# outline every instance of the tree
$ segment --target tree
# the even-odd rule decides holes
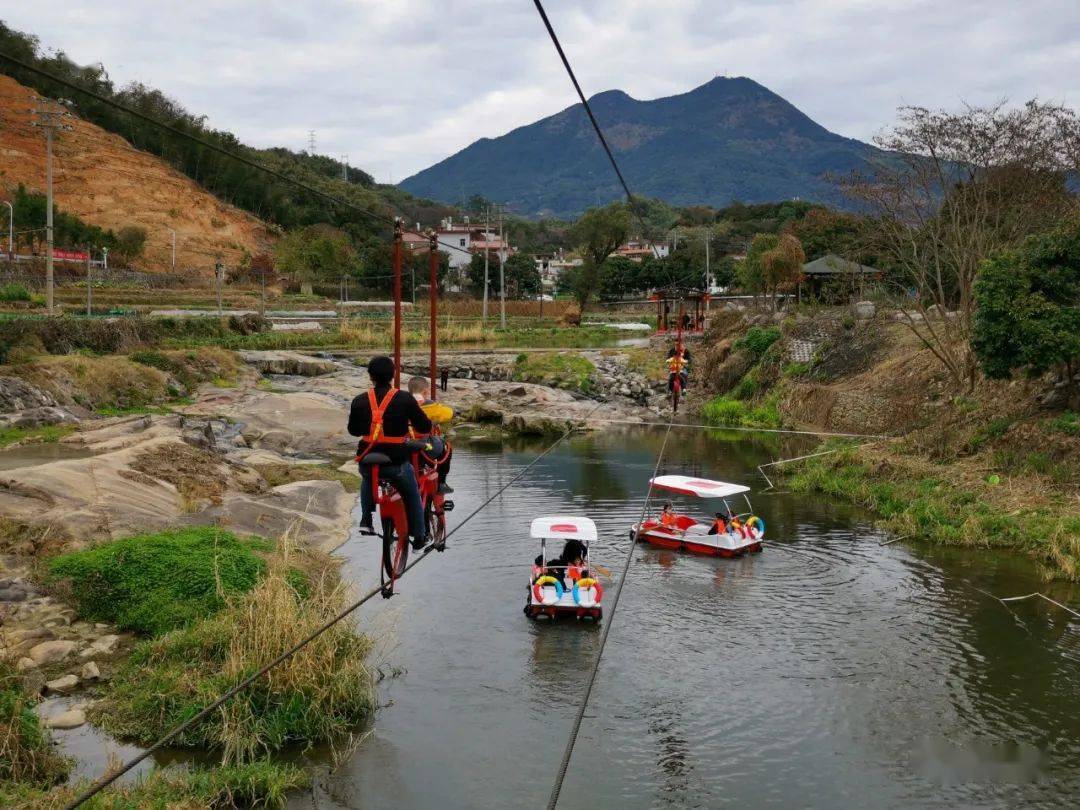
[[[824,207],[817,207],[810,210],[800,219],[790,220],[783,231],[794,235],[802,245],[808,261],[813,261],[829,254],[835,254],[847,259],[865,264],[874,264],[873,260],[860,248],[865,224],[864,219],[856,215],[831,210]]]
[[[570,237],[583,257],[583,264],[569,271],[566,279],[583,314],[598,290],[601,267],[606,259],[622,244],[626,241],[630,225],[630,214],[624,203],[613,203],[605,207],[589,209],[572,227]]]
[[[639,283],[639,271],[643,264],[639,264],[623,256],[611,256],[602,264],[599,278],[598,293],[601,299],[608,301],[618,300],[640,290]]]
[[[316,225],[292,231],[285,235],[275,247],[275,262],[279,272],[290,275],[301,284],[301,294],[312,295],[313,283],[317,281],[335,281],[353,269],[355,257],[352,246],[344,233],[330,226]]]
[[[975,281],[987,257],[1018,246],[1030,235],[1045,231],[1075,207],[1075,199],[1066,187],[1066,179],[1080,162],[1080,119],[1068,108],[1032,101],[1018,109],[968,107],[959,114],[916,107],[901,108],[900,123],[876,141],[893,155],[879,162],[872,176],[854,175],[844,181],[849,192],[867,208],[871,216],[865,245],[877,255],[905,298],[901,311],[908,327],[945,367],[956,385],[974,386],[978,366],[971,345]]]
[[[761,264],[765,290],[771,294],[773,311],[776,311],[777,292],[783,289],[789,289],[797,282],[806,259],[803,249],[798,239],[789,233],[784,233],[778,238],[776,247],[761,255]]]
[[[1020,249],[998,253],[985,262],[973,288],[976,305],[972,334],[972,346],[986,377],[1008,380],[1017,369],[1035,377],[1055,368],[1060,379],[1071,381],[1080,360],[1080,218],[1050,234],[1029,239]]]
[[[522,253],[516,253],[507,259],[503,268],[506,287],[507,297],[518,298],[529,296],[534,296],[540,292],[541,286],[540,272],[533,257]]]
[[[126,262],[130,262],[142,255],[148,234],[144,228],[135,226],[125,226],[117,232],[114,250],[119,259]]]
[[[765,256],[779,246],[779,238],[776,234],[762,233],[755,236],[747,252],[747,256],[739,265],[736,271],[736,275],[739,286],[744,293],[755,295],[764,292],[766,288],[765,267]]]

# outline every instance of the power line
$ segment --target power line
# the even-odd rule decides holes
[[[593,112],[589,103],[585,96],[563,48],[557,36],[542,4],[541,0],[534,0],[534,4],[555,47],[592,125],[626,195],[631,211],[637,218],[642,228],[642,239],[646,236],[647,226],[641,214],[636,205],[635,200]],[[654,256],[656,250],[654,245]]]
[[[126,773],[188,729],[208,716],[271,670],[293,656],[301,649],[383,591],[381,585],[367,593],[318,629],[222,695],[196,714],[171,730],[140,754],[119,768],[111,771],[68,804],[64,810],[72,810],[99,793]],[[526,475],[529,471],[575,431],[576,427],[570,426],[549,446],[490,496],[445,535],[447,540],[510,487]],[[402,572],[401,577],[427,557],[434,547],[429,545],[421,555],[408,564]],[[599,403],[583,419],[588,419],[603,403]]]
[[[391,225],[397,224],[395,218],[374,212],[322,190],[242,155],[232,152],[213,142],[156,119],[131,107],[95,91],[85,88],[74,82],[51,73],[6,53],[0,52],[0,58],[18,67],[122,111],[151,125],[171,133],[268,175],[370,219]],[[450,250],[454,250],[472,256],[471,252],[459,246],[437,240],[437,244]],[[406,234],[415,233],[406,228]]]

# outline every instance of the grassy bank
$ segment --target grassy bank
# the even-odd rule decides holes
[[[1080,581],[1080,515],[1066,493],[1044,490],[1017,497],[1017,482],[996,472],[981,477],[962,474],[969,471],[958,465],[934,465],[885,445],[877,444],[860,449],[845,447],[832,454],[808,460],[785,470],[787,485],[794,491],[822,493],[864,506],[879,516],[882,526],[898,535],[950,545],[977,548],[1010,548],[1024,552],[1038,561],[1048,577]]]
[[[31,428],[8,426],[0,426],[0,449],[18,443],[54,443],[73,432],[76,428],[71,425],[52,425]]]
[[[588,393],[591,388],[591,376],[596,372],[596,367],[590,360],[575,353],[553,352],[521,354],[516,357],[512,372],[512,378],[516,381],[535,383],[568,390],[573,390]]]
[[[43,727],[34,709],[35,700],[25,689],[21,678],[6,661],[0,660],[0,800],[9,785],[19,784],[32,788],[50,787],[65,777],[71,764],[54,752],[47,732]]]

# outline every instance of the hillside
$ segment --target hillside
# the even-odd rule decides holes
[[[127,141],[77,117],[70,119],[71,131],[59,133],[54,149],[54,193],[57,206],[96,226],[114,230],[131,224],[147,230],[145,254],[138,264],[148,270],[168,270],[171,262],[171,228],[177,232],[177,268],[210,276],[218,253],[226,263],[237,262],[245,250],[252,254],[268,250],[273,236],[268,226],[257,218],[217,199],[197,184],[152,155],[133,148]],[[4,132],[0,146],[0,188],[12,188],[24,183],[28,189],[44,192],[46,172],[43,134],[32,125],[33,91],[0,74],[0,126]]]
[[[677,205],[707,204],[719,207],[735,201],[750,203],[798,198],[847,208],[852,205],[826,177],[832,173],[845,173],[878,159],[884,154],[870,145],[829,132],[776,94],[748,78],[716,78],[686,94],[646,101],[635,100],[622,91],[606,91],[589,100],[633,192]],[[401,189],[443,201],[478,194],[509,205],[517,214],[573,216],[598,203],[606,203],[623,195],[580,103],[558,113],[494,139],[481,139],[460,152],[401,182]]]

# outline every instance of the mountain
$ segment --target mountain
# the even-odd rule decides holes
[[[881,158],[884,153],[867,144],[829,132],[778,95],[748,78],[717,78],[684,94],[641,102],[616,89],[593,96],[589,102],[633,193],[680,205],[766,202],[797,198],[845,207],[854,207],[826,175],[848,173]],[[589,207],[624,196],[580,103],[553,115],[494,139],[482,138],[456,154],[404,180],[399,187],[412,194],[450,202],[476,194],[506,204],[519,215],[573,217]]]

